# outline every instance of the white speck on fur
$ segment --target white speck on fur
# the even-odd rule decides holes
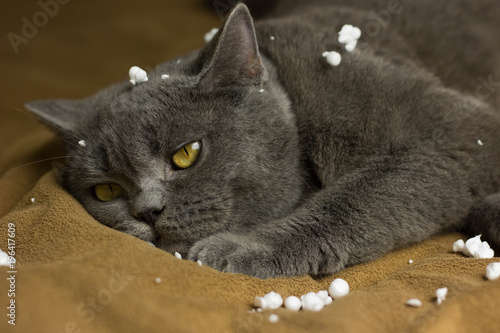
[[[412,264],[414,262],[411,258],[408,262],[410,264]]]
[[[204,35],[204,40],[207,44],[211,41],[218,31],[218,28],[212,28],[211,30]]]
[[[86,147],[86,143],[85,140],[80,140],[78,143],[79,146],[82,147]]]
[[[479,139],[477,141],[478,145],[483,146],[484,145],[482,141]]]
[[[270,40],[274,41],[275,39],[275,37],[274,36],[270,36]]]
[[[264,89],[260,89],[259,92],[262,93],[264,92]]]
[[[202,264],[201,260],[197,260],[197,264],[200,266],[202,266]]]
[[[182,257],[180,253],[176,252],[174,254],[177,259],[182,259]]]
[[[155,283],[159,284],[160,282],[161,284],[162,280],[160,277],[156,277],[158,278],[155,278]]]
[[[30,199],[31,203],[34,203],[36,199],[34,197]]]
[[[168,79],[169,77],[169,75],[165,74],[164,73],[161,77],[162,80]]]

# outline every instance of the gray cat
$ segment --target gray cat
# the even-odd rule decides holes
[[[388,252],[454,229],[480,234],[495,247],[500,246],[500,22],[500,7],[495,0],[346,1],[282,1],[272,2],[265,17],[254,23],[247,7],[241,3],[232,10],[220,30],[205,48],[159,66],[148,74],[148,82],[122,82],[83,100],[56,100],[32,102],[25,105],[41,119],[58,128],[60,136],[68,142],[69,159],[63,173],[63,184],[100,223],[150,242],[170,253],[176,252],[222,271],[237,272],[264,278],[281,276],[330,274],[349,266],[374,259]],[[363,31],[352,53],[338,39],[338,33],[346,23]],[[334,51],[341,55],[334,67],[323,52]]]

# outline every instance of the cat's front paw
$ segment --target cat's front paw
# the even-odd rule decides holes
[[[195,261],[199,260],[204,264],[223,272],[240,273],[261,278],[267,278],[281,276],[282,274],[279,268],[279,262],[273,258],[273,252],[271,248],[261,243],[244,236],[239,236],[228,233],[224,233],[214,235],[199,241],[190,249],[188,259]]]

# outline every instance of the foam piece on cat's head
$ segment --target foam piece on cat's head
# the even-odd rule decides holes
[[[130,81],[134,86],[137,83],[144,82],[148,81],[148,77],[146,71],[137,66],[133,66],[129,69],[129,73]]]
[[[341,56],[338,52],[332,51],[325,51],[327,52],[323,52],[322,56],[325,57],[327,62],[332,66],[338,66],[341,62]]]

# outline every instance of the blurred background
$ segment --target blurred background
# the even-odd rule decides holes
[[[49,129],[26,111],[24,103],[31,100],[55,98],[83,98],[115,82],[127,79],[129,68],[134,65],[140,66],[147,71],[160,63],[184,54],[204,45],[203,35],[214,27],[219,27],[222,22],[223,13],[234,4],[235,0],[173,0],[109,1],[47,0],[0,1],[0,30],[2,35],[0,46],[0,189],[10,189],[0,191],[0,216],[12,208],[43,174],[59,163],[64,163],[64,159],[51,159],[64,154],[61,143]]]

